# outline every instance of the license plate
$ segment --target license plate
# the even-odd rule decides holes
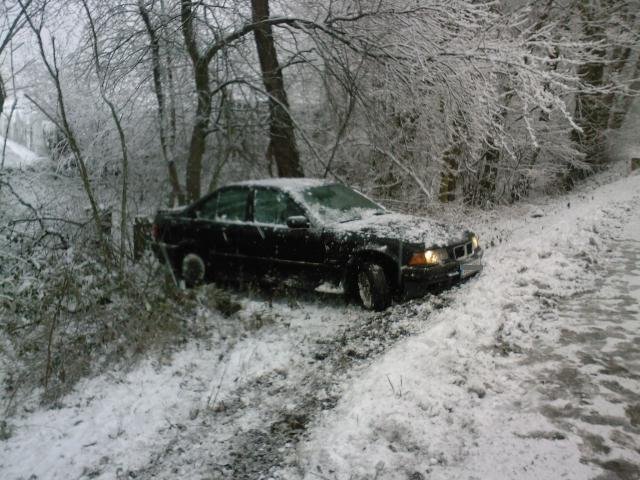
[[[461,278],[465,278],[470,276],[478,272],[482,269],[482,265],[480,259],[476,260],[473,260],[469,262],[464,263],[460,265],[460,274]]]

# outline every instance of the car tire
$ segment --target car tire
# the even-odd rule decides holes
[[[187,288],[192,288],[204,282],[206,270],[204,261],[198,254],[190,253],[183,257],[180,268],[180,276],[184,282]]]
[[[386,309],[391,303],[391,295],[384,268],[378,264],[368,262],[360,265],[356,277],[356,292],[361,305],[368,310],[381,311]]]

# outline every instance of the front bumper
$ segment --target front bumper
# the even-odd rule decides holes
[[[480,247],[473,254],[458,260],[451,260],[442,265],[431,267],[425,267],[403,266],[401,272],[401,276],[404,296],[408,298],[413,298],[421,296],[433,289],[444,288],[457,284],[481,272],[483,268],[482,261],[483,251]]]

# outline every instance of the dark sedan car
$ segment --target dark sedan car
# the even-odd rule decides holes
[[[235,276],[245,273],[281,278],[295,278],[316,286],[326,282],[342,286],[347,296],[358,300],[367,309],[382,310],[390,304],[393,297],[412,297],[424,294],[433,287],[453,284],[481,271],[482,250],[473,232],[433,222],[428,219],[391,212],[354,190],[342,184],[318,179],[296,179],[288,178],[250,181],[225,186],[182,209],[158,212],[153,226],[154,250],[161,260],[169,263],[178,277],[189,286],[211,278],[218,273]]]

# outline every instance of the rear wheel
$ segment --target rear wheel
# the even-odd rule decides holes
[[[374,263],[368,262],[361,265],[356,276],[356,284],[358,297],[363,307],[368,310],[381,311],[387,308],[391,303],[391,295],[385,272],[381,265]]]
[[[180,275],[184,281],[187,288],[191,288],[200,284],[204,281],[205,275],[205,264],[202,258],[198,254],[190,253],[183,257],[181,264]]]

